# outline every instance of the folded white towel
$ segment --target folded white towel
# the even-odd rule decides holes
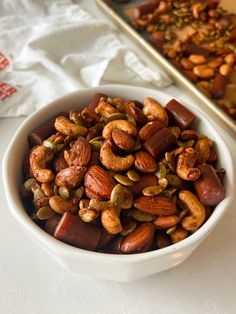
[[[62,95],[80,88],[115,83],[139,85],[151,83],[160,88],[169,85],[172,81],[161,71],[154,71],[146,67],[132,51],[118,40],[116,35],[107,23],[95,19],[77,4],[73,4],[70,0],[44,1],[21,0],[15,1],[0,1],[0,117],[27,115]]]

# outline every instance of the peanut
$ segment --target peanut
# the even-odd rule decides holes
[[[193,68],[193,72],[200,78],[205,79],[209,79],[213,77],[214,75],[214,70],[211,68],[205,65],[198,65]]]
[[[198,65],[202,64],[206,62],[206,57],[202,55],[193,54],[189,56],[189,61],[196,65]]]

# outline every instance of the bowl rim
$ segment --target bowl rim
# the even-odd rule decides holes
[[[89,93],[94,94],[98,92],[109,94],[109,89],[116,90],[120,93],[123,89],[128,92],[131,90],[141,90],[148,95],[148,91],[156,93],[163,97],[169,96],[178,100],[179,99],[159,90],[143,87],[113,84],[115,85],[106,85],[89,88],[85,88],[71,92],[49,103],[26,118],[15,133],[4,155],[2,163],[3,184],[8,205],[12,214],[25,229],[29,233],[36,239],[44,244],[48,248],[55,253],[62,255],[67,255],[79,257],[87,257],[94,260],[98,261],[126,263],[141,262],[145,260],[150,260],[177,252],[181,249],[187,248],[196,245],[205,239],[207,234],[211,232],[229,207],[233,200],[233,193],[229,194],[222,202],[215,207],[220,209],[215,214],[210,216],[208,220],[193,234],[181,241],[164,248],[144,253],[130,254],[114,254],[95,252],[82,249],[72,246],[54,238],[38,226],[28,215],[24,209],[23,204],[19,209],[17,202],[13,197],[11,193],[8,172],[11,150],[16,143],[22,131],[26,129],[30,123],[32,119],[49,110],[49,108],[54,106],[60,101],[68,101],[73,97]],[[203,123],[208,123],[210,131],[215,133],[218,144],[222,145],[224,153],[228,155],[229,164],[228,165],[227,176],[231,185],[232,192],[235,184],[233,161],[229,148],[216,129],[215,129],[213,121],[208,115],[192,105],[191,101],[187,104],[190,108]],[[185,105],[185,101],[179,101]]]

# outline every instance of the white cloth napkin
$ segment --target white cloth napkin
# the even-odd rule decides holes
[[[162,71],[154,71],[146,67],[132,51],[118,40],[116,35],[108,24],[94,18],[83,9],[80,4],[74,4],[69,0],[59,0],[55,1],[45,0],[19,0],[15,1],[5,0],[0,2],[0,117],[27,115],[62,95],[80,88],[115,83],[139,85],[151,83],[160,88],[165,87],[172,82]]]

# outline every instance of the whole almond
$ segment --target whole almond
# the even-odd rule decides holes
[[[72,166],[67,168],[66,168],[61,171],[56,175],[55,182],[59,187],[75,188],[76,187],[80,184],[84,176],[86,169],[85,167],[79,166]]]
[[[114,142],[117,146],[123,150],[127,151],[131,151],[134,147],[135,146],[135,142],[131,136],[127,133],[119,129],[114,129],[112,133],[112,138]]]
[[[100,167],[96,165],[95,165],[91,167],[90,167],[84,178],[84,186],[99,198],[99,197],[106,198],[110,198],[110,196],[111,192],[115,185],[114,181],[107,172]]]
[[[86,138],[80,137],[74,143],[70,150],[64,152],[64,157],[67,162],[70,166],[83,166],[88,164],[90,160],[91,156],[91,148]]]
[[[142,249],[146,244],[150,242],[153,237],[155,229],[153,225],[150,223],[144,223],[138,227],[125,238],[122,243],[121,247],[121,251],[124,253],[133,253]]]
[[[148,122],[139,132],[139,136],[141,139],[141,140],[145,142],[146,141],[150,138],[160,129],[161,129],[165,127],[165,125],[162,121],[158,120],[156,120],[154,121]]]
[[[157,229],[165,229],[170,228],[176,225],[179,221],[179,220],[178,216],[174,215],[169,215],[171,216],[161,216],[157,218],[153,221],[154,224]]]
[[[134,161],[135,167],[136,169],[142,172],[147,173],[153,172],[156,171],[157,167],[157,165],[153,157],[148,153],[144,151],[140,151],[136,153],[135,152],[134,158],[135,156],[135,163]]]
[[[142,196],[135,200],[134,205],[136,208],[144,212],[156,215],[166,216],[176,214],[177,210],[175,202],[168,198],[167,198],[160,196],[150,197],[146,196]]]
[[[144,114],[140,108],[135,105],[135,102],[131,101],[133,102],[129,102],[126,106],[126,113],[130,115],[138,124],[142,126],[142,125],[146,124],[147,120],[146,116]]]

